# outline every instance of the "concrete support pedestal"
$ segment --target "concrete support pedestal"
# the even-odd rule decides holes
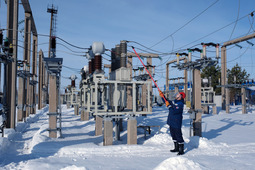
[[[226,109],[226,113],[230,113],[230,97],[229,93],[230,89],[228,88],[227,87],[225,93],[226,91],[226,99],[225,100],[226,104],[225,109]]]
[[[222,101],[222,110],[226,110],[226,91],[227,89],[223,86],[227,84],[226,77],[227,79],[227,72],[226,57],[226,47],[222,47],[221,50],[221,85],[224,87],[221,87]],[[228,113],[227,110],[226,113]]]
[[[217,113],[217,108],[215,104],[214,106],[212,106],[213,111],[213,115],[216,115]]]
[[[205,114],[209,114],[209,106],[202,106],[203,112]]]
[[[96,116],[95,131],[95,136],[103,135],[102,134],[102,126],[103,118],[102,118],[98,116]]]
[[[74,105],[74,113],[75,115],[79,115],[79,105]]]
[[[57,138],[57,101],[57,95],[56,90],[57,92],[56,80],[56,76],[54,75],[50,75],[49,78],[50,87],[49,90],[49,137],[52,138]]]
[[[39,61],[38,66],[39,64],[38,72],[39,70],[38,81],[38,108],[39,110],[43,108],[43,102],[42,100],[43,96],[42,98],[43,94],[43,88],[42,90],[43,86],[43,53],[41,49],[39,52]]]
[[[201,108],[201,77],[200,70],[196,69],[194,69],[193,72],[193,82],[195,82],[193,86],[193,93],[194,109],[196,110],[200,110]],[[196,136],[202,137],[202,128],[201,124],[202,120],[202,114],[201,112],[197,112],[196,114],[196,118],[197,119],[193,120],[193,135]]]
[[[24,116],[25,112],[24,114],[24,108],[23,110],[24,106],[24,97],[25,99],[24,94],[24,90],[25,92],[24,87],[24,79],[20,77],[19,80],[19,86],[18,101],[18,121],[23,121]]]
[[[50,129],[49,133],[49,137],[52,138],[57,138],[57,115],[49,115],[49,129]]]
[[[81,121],[88,121],[89,119],[89,112],[84,111],[86,110],[81,110]]]
[[[112,145],[113,143],[113,124],[111,119],[107,118],[104,120],[104,132],[103,145],[105,146]]]
[[[67,107],[68,110],[70,107],[70,103],[68,101],[66,105]]]
[[[127,132],[127,143],[128,145],[137,144],[137,121],[135,117],[130,118],[128,119]]]

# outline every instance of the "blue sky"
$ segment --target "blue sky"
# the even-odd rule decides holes
[[[122,40],[136,41],[148,47],[152,46],[169,35],[173,33],[211,5],[214,5],[177,32],[171,37],[152,48],[162,52],[168,52],[175,51],[181,47],[185,49],[198,45],[194,47],[202,48],[200,42],[207,42],[222,43],[235,38],[243,36],[254,31],[255,26],[251,27],[253,20],[250,16],[243,19],[209,36],[209,34],[221,28],[250,13],[255,10],[255,0],[217,0],[198,0],[194,1],[186,0],[157,0],[76,0],[72,1],[62,0],[45,0],[41,1],[35,0],[31,0],[30,3],[37,29],[38,34],[49,34],[50,20],[50,15],[47,11],[47,6],[53,4],[58,8],[57,21],[57,36],[77,46],[88,48],[95,41],[102,41],[108,49],[112,48]],[[245,69],[251,74],[251,78],[255,78],[254,65],[255,61],[254,56],[254,47],[244,42],[239,44],[244,48],[233,47],[229,47],[227,54],[227,67],[231,68],[237,63]],[[88,63],[87,59],[83,57],[69,54],[71,51],[61,45],[62,44],[66,45],[74,51],[81,52],[75,54],[82,55],[86,52],[80,49],[76,49],[57,39],[57,50],[57,57],[63,57],[64,61],[63,65],[68,67],[75,68],[75,71],[68,69],[64,67],[62,73],[65,78],[75,73],[79,78],[78,70]],[[170,56],[163,56],[161,61],[158,59],[153,59],[153,65],[157,65],[155,80],[159,80],[159,86],[162,87],[165,83],[165,62],[174,59],[174,55]],[[6,28],[6,5],[3,0],[0,0],[0,28]],[[46,57],[48,48],[48,39],[39,35],[39,49],[43,50]],[[170,73],[171,78],[183,76],[183,72],[175,69],[171,68]],[[24,19],[24,11],[22,5],[20,5],[19,16],[19,20]],[[62,88],[70,84],[69,80],[62,78]],[[19,59],[23,59],[23,49],[19,47]],[[20,32],[19,45],[23,45],[22,33]],[[141,65],[137,58],[133,60],[134,65]],[[215,52],[208,52],[208,57],[215,57]],[[141,48],[141,46],[131,43],[130,45]],[[110,63],[104,59],[103,64]],[[110,59],[107,55],[103,55],[104,58]],[[210,48],[209,51],[214,51],[214,48]],[[20,28],[25,27],[21,23]],[[254,39],[249,41],[255,43]],[[194,54],[196,57],[200,54]]]

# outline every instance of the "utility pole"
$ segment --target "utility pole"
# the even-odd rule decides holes
[[[35,84],[33,84],[35,79],[33,76],[31,81],[30,82],[30,77],[33,75],[30,73],[30,68],[33,63],[33,67],[36,63],[37,57],[37,32],[29,2],[28,0],[21,0],[25,13],[25,21],[24,40],[24,44],[23,61],[18,61],[18,63],[17,63],[19,67],[23,67],[23,70],[21,69],[18,70],[19,82],[18,104],[18,121],[23,121],[23,119],[27,117],[31,113],[35,113],[35,107],[34,109],[35,103],[35,93]],[[33,49],[32,58],[32,62],[30,62],[31,50],[31,32],[33,35],[33,46],[32,51]],[[31,87],[30,83],[33,85]]]
[[[7,3],[7,36],[9,40],[14,47],[13,52],[13,56],[14,62],[8,63],[7,65],[7,69],[6,76],[8,77],[7,80],[6,91],[7,89],[7,122],[6,127],[9,128],[15,128],[16,116],[16,79],[17,71],[16,73],[17,53],[18,29],[18,14],[19,0],[8,0]]]
[[[49,114],[48,112],[49,118],[49,127],[48,129],[50,138],[57,138],[57,131],[61,132],[60,133],[60,137],[62,135],[61,130],[61,109],[59,109],[58,95],[60,88],[60,82],[57,81],[58,77],[62,76],[60,75],[62,68],[62,66],[63,58],[44,58],[44,60],[46,64],[47,69],[49,73],[49,86],[50,84],[49,91],[50,91],[49,98]],[[60,124],[58,128],[57,126],[57,123],[58,119]]]
[[[221,84],[222,102],[222,109],[227,111],[225,112],[228,113],[229,113],[229,103],[230,105],[229,96],[229,89],[225,87],[227,87],[228,86],[227,81],[227,61],[226,63],[227,59],[226,48],[231,45],[235,44],[255,38],[255,33],[239,38],[225,42],[221,48]]]
[[[28,66],[26,71],[28,71],[30,73],[31,62],[30,63],[31,53],[31,14],[29,13],[25,13],[25,23],[24,46],[24,60],[28,62],[27,63]],[[29,75],[26,80],[26,102],[25,100],[26,106],[26,113],[25,117],[28,117],[30,113],[30,87],[31,89],[30,82],[30,74]]]
[[[43,107],[43,99],[42,101],[43,97],[43,57],[44,59],[43,55],[43,51],[41,49],[39,52],[39,70],[38,68],[39,72],[38,79],[39,79],[38,86],[38,109],[42,109]]]

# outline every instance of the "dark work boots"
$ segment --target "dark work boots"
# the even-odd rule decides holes
[[[178,142],[174,142],[174,149],[172,150],[169,151],[171,152],[179,152],[179,146]]]
[[[177,155],[183,155],[184,153],[184,144],[178,144],[179,146],[179,151]]]

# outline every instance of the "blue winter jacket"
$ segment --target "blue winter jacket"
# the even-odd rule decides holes
[[[168,125],[173,128],[177,128],[181,129],[182,125],[182,123],[183,115],[182,117],[184,105],[184,101],[183,99],[181,100],[174,100],[174,102],[170,101],[169,100],[170,105],[168,106],[169,110],[169,112],[167,122]]]

